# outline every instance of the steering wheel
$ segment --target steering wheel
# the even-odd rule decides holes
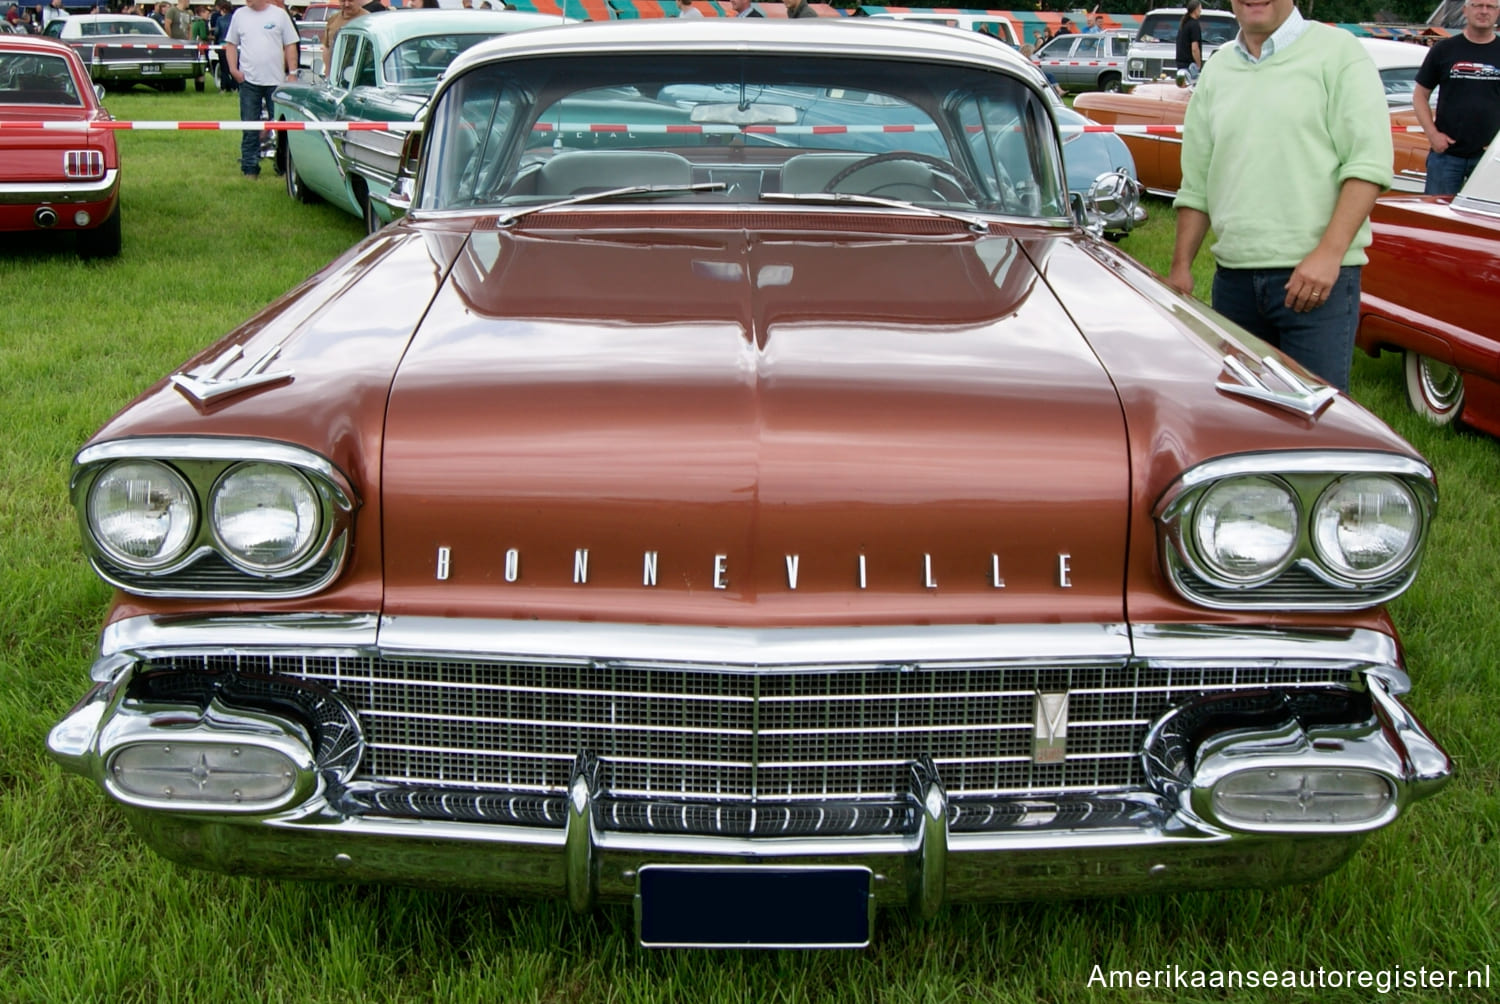
[[[903,161],[921,164],[935,171],[934,181],[946,183],[951,190],[945,192],[935,184],[928,189],[939,201],[953,202],[955,193],[973,207],[985,200],[972,181],[950,163],[936,157],[911,151],[890,151],[868,157],[852,164],[837,172],[823,187],[824,192],[834,193],[839,184],[858,172],[885,163]],[[893,182],[866,193],[877,196],[881,190],[898,185],[923,187],[912,182]]]

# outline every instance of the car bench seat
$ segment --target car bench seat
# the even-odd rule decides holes
[[[693,179],[692,165],[686,158],[673,153],[657,151],[564,151],[553,156],[538,172],[536,191],[538,195],[562,197],[637,185],[690,185]]]

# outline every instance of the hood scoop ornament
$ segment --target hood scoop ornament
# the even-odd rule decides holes
[[[1263,369],[1258,374],[1234,355],[1226,356],[1224,365],[1225,373],[1216,384],[1217,389],[1224,393],[1248,398],[1290,411],[1308,418],[1317,418],[1338,396],[1337,390],[1327,385],[1312,385],[1301,379],[1272,354],[1260,358]]]
[[[193,373],[172,374],[171,381],[185,396],[200,406],[214,403],[222,398],[254,388],[291,380],[294,374],[289,370],[269,371],[270,366],[281,350],[283,342],[272,346],[235,376],[225,377],[225,371],[244,356],[243,346],[234,345],[219,358]]]

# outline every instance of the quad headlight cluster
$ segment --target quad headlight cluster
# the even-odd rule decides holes
[[[132,592],[156,595],[304,595],[329,582],[342,562],[354,508],[352,490],[328,461],[300,448],[271,443],[166,439],[101,445],[79,454],[73,480],[73,496],[95,567],[109,582]]]
[[[1420,461],[1383,455],[1318,453],[1224,458],[1185,473],[1159,505],[1156,514],[1164,532],[1164,558],[1175,587],[1190,599],[1213,607],[1274,606],[1289,609],[1347,609],[1381,604],[1404,589],[1415,574],[1427,525],[1437,502],[1430,471]]]

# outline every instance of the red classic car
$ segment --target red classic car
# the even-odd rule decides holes
[[[635,904],[646,945],[863,945],[875,902],[932,914],[948,901],[1060,897],[1304,881],[1327,872],[1448,777],[1449,759],[1402,702],[1411,683],[1385,603],[1413,581],[1437,498],[1428,464],[1368,411],[1156,279],[1086,226],[1119,179],[1070,200],[1045,83],[1021,57],[976,35],[874,22],[610,22],[539,29],[482,43],[456,58],[429,105],[414,184],[403,178],[390,196],[410,211],[158,384],[100,430],[77,455],[71,486],[90,563],[116,590],[87,696],[49,733],[51,754],[104,789],[150,844],[176,861],[237,873],[423,883]]]
[[[76,230],[78,255],[85,258],[117,256],[121,245],[118,156],[113,131],[16,128],[19,124],[47,122],[96,122],[111,118],[100,105],[87,72],[73,50],[55,41],[24,35],[0,35],[0,231]]]
[[[1395,150],[1395,189],[1409,191],[1422,191],[1428,145],[1422,133],[1406,131],[1417,124],[1411,105],[1415,74],[1428,50],[1423,45],[1364,37],[1360,40],[1375,62],[1390,104]],[[1091,93],[1079,95],[1073,107],[1100,124],[1129,126],[1182,125],[1192,87],[1169,81],[1139,85],[1128,93]],[[1181,185],[1180,135],[1162,134],[1121,136],[1134,157],[1139,179],[1148,191],[1163,195],[1173,195]]]
[[[1445,424],[1461,417],[1465,423],[1494,435],[1500,435],[1500,358],[1494,319],[1494,291],[1500,280],[1500,149],[1493,148],[1457,196],[1388,196],[1379,200],[1372,214],[1373,240],[1362,279],[1359,345],[1372,355],[1388,349],[1405,353],[1405,385],[1412,408],[1436,424]]]

